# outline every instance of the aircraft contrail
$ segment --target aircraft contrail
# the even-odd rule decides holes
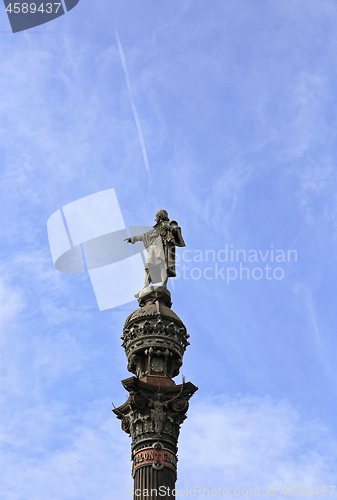
[[[117,30],[115,34],[121,60],[125,76],[127,86],[130,98],[132,108],[137,128],[140,142],[146,170],[150,173],[150,169],[146,150],[144,140],[140,123],[136,107],[133,99],[131,86],[128,72],[125,57],[121,43],[119,37]]]

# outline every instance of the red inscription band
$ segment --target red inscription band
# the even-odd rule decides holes
[[[139,451],[135,455],[133,461],[133,475],[138,468],[149,465],[152,465],[153,468],[160,470],[165,466],[171,468],[176,472],[177,463],[177,459],[175,455],[171,452],[167,450],[159,450],[150,448],[148,449]]]

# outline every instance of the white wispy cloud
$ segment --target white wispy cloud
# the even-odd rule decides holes
[[[131,105],[135,120],[139,137],[141,147],[144,161],[145,165],[147,171],[150,172],[150,169],[144,139],[142,130],[139,118],[138,113],[133,97],[131,84],[128,71],[124,51],[120,39],[118,32],[116,31],[115,36],[116,34],[116,39],[125,77],[129,95],[131,103]]]
[[[202,400],[192,405],[188,419],[182,428],[179,449],[180,465],[179,482],[180,487],[196,485],[204,485],[209,488],[256,488],[275,487],[278,492],[288,485],[316,487],[334,483],[337,463],[337,440],[322,423],[303,414],[299,408],[292,407],[286,400],[280,401],[267,397],[239,397],[232,399],[221,397],[212,399]]]
[[[45,498],[59,500],[64,499],[89,499],[98,497],[107,500],[113,496],[117,498],[126,498],[126,485],[132,485],[128,463],[130,456],[127,440],[110,410],[111,402],[100,399],[76,416],[71,409],[58,404],[52,403],[47,406],[40,405],[33,410],[22,409],[22,414],[13,415],[13,424],[3,437],[2,466],[2,498],[9,500],[20,500],[24,499],[39,500]]]
[[[19,286],[13,286],[9,281],[6,275],[7,274],[3,265],[0,271],[0,308],[1,312],[0,317],[0,334],[2,338],[3,336],[5,327],[14,319],[25,306],[25,301],[23,292]]]
[[[182,427],[179,445],[178,479],[177,488],[200,486],[211,489],[260,488],[260,496],[264,496],[265,487],[275,488],[277,498],[282,488],[289,485],[314,487],[334,484],[337,461],[336,440],[322,423],[304,416],[301,411],[285,401],[279,401],[269,398],[239,397],[231,399],[219,396],[215,399],[201,400],[191,406],[188,419]],[[40,405],[32,410],[22,409],[21,414],[13,415],[13,421],[5,433],[2,459],[4,476],[3,487],[3,498],[7,500],[27,498],[37,500],[47,497],[54,500],[78,499],[98,497],[105,499],[113,497],[127,499],[127,486],[132,486],[129,463],[129,438],[119,429],[119,423],[110,412],[110,403],[107,399],[95,401],[75,414],[70,407],[54,402],[48,405]]]

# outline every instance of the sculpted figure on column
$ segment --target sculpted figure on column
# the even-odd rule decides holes
[[[155,224],[151,230],[141,235],[128,238],[125,241],[133,244],[139,241],[143,241],[145,247],[148,253],[145,268],[145,278],[143,288],[147,287],[152,283],[157,283],[162,280],[162,286],[167,286],[168,277],[176,277],[175,258],[175,246],[183,247],[186,246],[181,233],[181,229],[176,221],[169,219],[168,214],[166,210],[160,210],[156,213]]]

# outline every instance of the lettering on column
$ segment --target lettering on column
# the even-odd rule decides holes
[[[145,449],[136,453],[133,460],[133,475],[136,470],[140,467],[148,465],[152,465],[152,467],[158,470],[162,469],[164,466],[168,467],[172,469],[176,472],[177,460],[175,454],[168,450]]]

